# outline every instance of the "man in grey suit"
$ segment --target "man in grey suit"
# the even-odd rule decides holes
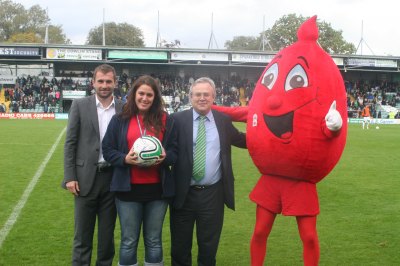
[[[122,109],[122,101],[113,98],[113,92],[116,85],[116,72],[112,66],[104,64],[97,67],[94,71],[92,83],[96,93],[91,96],[74,100],[70,110],[66,138],[64,148],[64,174],[63,187],[74,195],[74,215],[75,223],[73,247],[72,262],[74,266],[91,264],[92,247],[96,218],[98,219],[98,240],[96,265],[112,265],[114,254],[114,230],[116,218],[116,211],[114,201],[114,194],[110,192],[110,184],[112,176],[112,167],[104,159],[102,154],[101,143],[111,117]]]
[[[210,109],[216,97],[215,83],[209,78],[200,78],[194,82],[190,90],[189,95],[193,109],[172,114],[178,133],[178,159],[173,168],[173,174],[175,178],[175,197],[170,210],[171,248],[171,261],[173,266],[187,266],[192,265],[191,251],[194,225],[196,224],[196,229],[198,248],[197,266],[211,266],[216,265],[216,255],[223,224],[224,210],[224,204],[229,208],[234,209],[234,179],[231,160],[231,145],[246,148],[245,134],[239,132],[232,124],[231,120],[226,115]]]

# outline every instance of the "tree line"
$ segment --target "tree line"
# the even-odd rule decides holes
[[[237,36],[225,42],[225,48],[232,50],[259,50],[263,45],[266,50],[278,51],[285,47],[286,47],[293,43],[297,40],[297,30],[303,22],[309,18],[294,14],[289,14],[283,16],[275,22],[271,28],[261,32],[259,36]],[[321,46],[326,52],[336,54],[353,54],[356,52],[356,48],[354,44],[345,41],[342,35],[342,31],[333,29],[330,23],[323,21],[317,21],[319,29],[319,39],[318,41]]]
[[[47,42],[50,44],[71,44],[71,42],[67,37],[61,25],[53,25],[45,9],[37,5],[35,5],[27,9],[21,4],[8,0],[0,0],[0,42],[5,43],[44,43],[46,36],[46,28],[48,38]],[[273,26],[256,36],[236,36],[231,40],[226,41],[224,47],[230,50],[260,50],[264,46],[264,50],[277,51],[293,43],[297,40],[297,29],[309,17],[293,14],[289,14],[283,16],[275,22]],[[143,33],[141,29],[133,25],[126,23],[121,23],[109,22],[104,24],[105,30],[105,45],[110,46],[135,47],[140,48],[145,46]],[[340,54],[354,54],[356,51],[355,45],[345,41],[342,35],[342,31],[333,29],[330,23],[323,21],[317,21],[319,28],[319,42],[322,48],[329,53]],[[103,45],[103,24],[90,29],[85,43],[88,45]],[[178,39],[174,43],[181,43]]]
[[[34,5],[27,9],[21,4],[8,0],[0,0],[0,42],[5,43],[44,43],[46,36],[46,28],[47,30],[48,44],[71,44],[71,42],[67,37],[61,25],[56,25],[52,24],[46,10],[38,5]],[[105,23],[106,45],[119,46],[144,47],[144,37],[141,29],[127,23],[120,23],[111,22]],[[91,29],[88,34],[86,42],[87,45],[102,45],[103,41],[103,24]]]

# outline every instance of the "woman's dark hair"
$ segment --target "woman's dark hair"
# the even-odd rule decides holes
[[[154,95],[154,99],[152,104],[147,113],[143,116],[144,125],[147,130],[151,130],[154,129],[153,132],[156,136],[164,129],[162,119],[165,112],[164,109],[164,103],[162,98],[160,89],[158,81],[152,77],[147,75],[138,77],[133,83],[131,90],[128,92],[127,101],[123,107],[122,111],[120,115],[123,119],[129,119],[139,114],[139,110],[137,106],[135,101],[136,93],[140,86],[147,85],[153,89]]]

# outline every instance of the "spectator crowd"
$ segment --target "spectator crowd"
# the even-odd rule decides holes
[[[63,90],[85,90],[87,95],[94,93],[89,75],[85,78],[70,77],[54,78],[31,76],[26,77],[18,77],[16,81],[15,85],[4,88],[5,101],[10,103],[9,110],[12,112],[19,112],[25,110],[44,112],[62,112],[60,105],[61,94]],[[169,96],[171,100],[167,105],[175,111],[189,104],[188,92],[191,85],[194,81],[196,77],[182,78],[178,76],[170,75],[155,75],[151,75],[160,82],[163,97],[164,96]],[[244,98],[246,103],[250,97],[255,84],[247,80],[236,77],[226,80],[216,77],[217,94],[218,104],[222,104],[228,106],[237,106],[241,104],[240,97]],[[124,101],[132,83],[138,76],[128,77],[125,73],[118,77],[118,85],[114,92],[115,96]]]
[[[361,112],[365,106],[369,105],[372,118],[388,118],[387,115],[382,114],[383,109],[378,107],[388,105],[393,107],[400,108],[400,86],[398,82],[378,81],[370,81],[358,80],[354,82],[345,81],[345,85],[347,93],[347,103],[348,107],[349,117],[357,118],[361,118]],[[399,113],[397,113],[396,118],[399,118]]]
[[[9,112],[15,112],[27,111],[48,113],[55,112],[63,112],[61,102],[60,104],[61,96],[63,90],[75,90],[86,91],[87,96],[93,93],[93,88],[91,82],[91,73],[87,72],[84,76],[79,77],[65,76],[58,78],[41,77],[35,76],[17,77],[15,85],[3,88],[4,92],[5,102],[9,103]],[[345,81],[345,87],[348,95],[347,101],[349,117],[357,118],[361,116],[361,111],[366,105],[370,105],[371,115],[375,118],[383,118],[379,106],[384,105],[388,105],[399,108],[400,106],[400,86],[398,82],[374,81],[356,80],[358,81]],[[218,77],[210,77],[216,82],[217,95],[216,99],[218,104],[228,106],[234,106],[247,105],[255,86],[255,82],[235,76],[225,79]],[[197,77],[183,77],[170,74],[151,74],[160,82],[162,95],[168,97],[167,108],[174,112],[186,107],[189,103],[189,99],[188,92],[191,85]],[[124,101],[132,83],[138,76],[129,77],[124,73],[118,77],[118,85],[114,93],[116,97]],[[0,112],[5,112],[6,108],[5,103],[1,103]]]

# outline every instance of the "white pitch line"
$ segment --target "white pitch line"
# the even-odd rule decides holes
[[[8,234],[10,232],[18,218],[30,195],[38,181],[44,170],[46,166],[53,154],[61,139],[63,135],[67,128],[64,128],[51,148],[42,163],[39,167],[20,199],[14,208],[11,214],[1,230],[0,231],[0,250],[2,245]]]
[[[49,146],[52,144],[44,144],[28,143],[12,143],[9,142],[5,143],[0,143],[0,145],[7,145],[14,146],[18,145],[25,146]]]

